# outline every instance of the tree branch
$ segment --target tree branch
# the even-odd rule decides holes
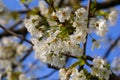
[[[97,10],[102,9],[104,9],[112,7],[119,5],[120,5],[120,0],[109,0],[101,3],[97,3],[95,7]]]
[[[48,74],[44,76],[38,78],[34,78],[31,80],[39,80],[47,78],[56,72],[56,70],[54,70],[52,71]]]
[[[106,52],[103,58],[106,59],[113,48],[116,46],[120,39],[120,35],[109,48]]]
[[[88,13],[87,24],[87,28],[89,28],[90,15],[90,9],[92,0],[89,0],[87,10],[88,8]],[[86,38],[86,42],[84,44],[84,49],[83,52],[84,50],[83,54],[86,54],[87,40],[88,38],[88,34],[87,32]]]
[[[26,39],[22,36],[20,36],[17,34],[8,29],[1,25],[0,24],[0,28],[1,28],[8,33],[21,39],[22,40],[23,40],[31,44],[32,45],[33,45],[30,41]]]
[[[33,48],[31,46],[30,49],[26,51],[26,54],[21,58],[19,62],[23,62],[30,54],[33,50]]]

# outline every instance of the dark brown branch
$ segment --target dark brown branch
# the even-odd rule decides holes
[[[25,55],[21,58],[19,62],[23,62],[30,54],[33,50],[32,46],[29,50],[27,50]]]
[[[38,60],[35,60],[32,64],[29,69],[28,69],[24,72],[25,74],[29,73],[32,69],[33,67],[34,69],[34,67],[38,62]]]
[[[31,10],[27,4],[25,3],[22,4],[25,6],[27,10]]]
[[[112,7],[119,5],[120,5],[120,0],[109,0],[101,3],[97,3],[95,7],[97,10],[102,9],[104,9]]]
[[[44,0],[50,7],[55,13],[56,11],[54,7],[52,2],[52,6],[47,0]]]
[[[23,40],[33,45],[30,41],[26,39],[22,36],[20,36],[17,34],[8,29],[1,25],[0,24],[0,28],[1,28],[8,33],[21,39],[22,40]]]
[[[62,7],[62,6],[64,2],[64,0],[60,0],[59,4],[58,5],[59,8]]]
[[[10,30],[13,32],[17,34],[25,35],[27,32],[26,28],[22,28],[18,30]],[[0,38],[4,37],[5,36],[11,36],[11,34],[7,32],[4,32],[0,34]]]
[[[88,13],[87,24],[87,28],[89,28],[90,15],[90,9],[92,0],[89,0],[87,10],[88,8]],[[88,38],[88,34],[87,32],[86,38],[86,42],[84,44],[84,49],[83,52],[84,50],[83,54],[86,54],[87,40]]]
[[[106,52],[103,58],[106,59],[113,48],[116,46],[120,39],[120,35],[109,48]]]
[[[29,10],[23,10],[19,11],[14,11],[21,14],[25,14],[29,12]]]
[[[99,3],[96,3],[96,7],[95,5],[96,10],[109,8],[112,7],[119,5],[120,5],[120,0],[111,0],[103,2]],[[21,14],[25,14],[29,12],[29,10],[23,10],[19,11],[16,11]],[[79,0],[82,1],[86,1],[84,0]],[[63,0],[61,0],[61,1],[62,1]]]
[[[49,73],[49,74],[42,77],[39,78],[42,79],[46,78],[50,76],[56,72],[56,70],[53,70],[53,71]]]
[[[52,71],[48,74],[44,76],[38,78],[34,78],[31,80],[39,80],[47,78],[52,75],[57,71],[55,70]]]
[[[10,27],[10,30],[14,29],[14,28],[20,24],[21,24],[23,19],[21,19],[18,21]]]

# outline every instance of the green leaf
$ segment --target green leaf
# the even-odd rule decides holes
[[[82,57],[78,57],[78,59],[80,62],[80,66],[82,66],[86,63],[84,59],[82,58],[83,56]]]
[[[20,76],[21,72],[13,72],[10,77],[11,79],[12,80],[19,80],[19,74]]]
[[[108,64],[104,66],[108,69],[110,69],[110,65]]]
[[[96,3],[94,1],[91,5],[91,10],[94,10],[96,5]]]
[[[28,15],[34,15],[39,14],[39,8],[35,7],[37,8],[35,8],[28,12]]]
[[[101,16],[106,17],[108,16],[108,13],[102,10],[98,10],[100,11],[97,11],[97,16]]]
[[[20,0],[21,3],[23,3],[27,0]]]
[[[19,13],[15,12],[11,12],[11,15],[14,20],[15,18],[15,20],[19,18]]]
[[[85,62],[82,58],[80,59],[78,59],[80,60],[76,62],[69,67],[72,68],[73,68],[79,65],[82,66],[86,63]]]
[[[46,0],[51,3],[52,2],[54,1],[52,0]]]
[[[53,0],[47,0],[47,1],[49,4],[49,6],[53,6]]]
[[[20,0],[21,3],[26,3],[28,4],[33,1],[31,0]]]
[[[76,62],[70,66],[71,69],[79,65],[80,63],[80,61],[78,61]]]

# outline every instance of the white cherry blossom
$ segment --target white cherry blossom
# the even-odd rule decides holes
[[[70,18],[71,10],[69,7],[64,7],[66,8],[61,8],[60,10],[56,12],[56,16],[57,16],[60,22],[64,22],[64,21],[69,19]]]
[[[93,60],[93,66],[96,67],[103,68],[104,63],[105,64],[104,60],[100,57],[99,56]]]
[[[83,20],[87,19],[88,13],[86,9],[85,8],[82,8],[78,9],[75,11],[76,17],[82,20]]]
[[[108,30],[107,23],[107,21],[105,19],[100,19],[95,23],[96,29],[96,34],[102,37],[102,35],[103,37]]]
[[[39,8],[41,12],[42,15],[44,15],[48,14],[49,10],[48,9],[47,4],[44,0],[40,0],[39,3]]]
[[[111,25],[114,25],[116,21],[118,14],[117,10],[114,10],[110,12],[108,18],[109,22],[110,20]]]

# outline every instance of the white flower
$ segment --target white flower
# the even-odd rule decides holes
[[[68,72],[68,69],[62,68],[59,70],[59,74],[60,74],[60,80],[69,80],[69,77],[71,73],[70,69]],[[69,72],[70,71],[70,72]],[[69,74],[70,73],[70,74]],[[69,75],[68,74],[69,74]]]
[[[64,53],[64,52],[68,52],[70,54],[74,56],[82,56],[83,55],[83,49],[81,49],[80,46],[73,43],[69,41],[67,43],[65,40],[63,50],[62,52]],[[63,52],[63,51],[65,51]]]
[[[72,35],[70,35],[70,38],[71,42],[75,43],[76,44],[80,44],[80,42],[84,43],[86,41],[85,36],[86,38],[86,32],[84,31],[85,32],[81,31],[77,30],[79,31],[77,31]]]
[[[91,68],[92,70],[92,75],[98,76],[101,80],[102,79],[108,80],[111,73],[111,70],[110,70],[105,67],[105,63],[103,59],[99,57],[97,57],[97,58],[93,60],[93,67]]]
[[[87,21],[82,20],[75,18],[75,21],[73,23],[73,27],[74,27],[82,31],[86,29],[87,29],[87,24],[86,26],[87,22]]]
[[[35,27],[39,24],[39,23],[41,19],[38,15],[33,15],[35,16],[31,15],[29,19],[25,19],[24,22],[25,27],[27,28],[28,32],[30,32],[33,37],[39,38],[43,36],[43,33],[40,31],[38,31],[40,30]],[[41,27],[41,26],[40,25],[40,27]]]
[[[47,57],[45,56],[50,53],[50,51],[49,46],[46,42],[42,41],[38,44],[35,44],[33,47],[34,51],[35,49],[36,55],[37,57],[44,61],[46,59],[43,59]]]
[[[29,32],[30,32],[33,37],[39,38],[43,36],[43,32],[36,28],[37,25],[39,28],[44,28],[41,26],[39,26],[39,21],[40,23],[41,19],[38,15],[31,15],[29,19],[24,19],[24,24],[28,31]]]
[[[62,57],[58,55],[54,55],[56,56],[53,55],[52,59],[53,57],[53,63],[52,61],[51,65],[58,66],[60,68],[65,67],[66,61],[65,63],[66,58],[67,57],[63,56]]]
[[[75,12],[77,18],[84,20],[86,20],[88,16],[87,17],[88,13],[87,10],[84,8],[79,8],[81,9],[77,9]]]
[[[59,45],[59,41],[57,45],[56,41],[55,43],[51,42],[53,43],[47,43],[47,42],[43,40],[44,41],[39,42],[39,44],[35,44],[34,47],[33,47],[36,53],[36,57],[42,61],[46,63],[50,63],[49,64],[62,68],[60,67],[64,67],[66,62],[64,61],[66,61],[66,57],[64,56],[60,56],[59,52],[61,51],[61,46],[57,46]]]
[[[92,47],[91,49],[94,50],[94,48],[100,48],[100,40],[95,40],[94,42],[93,40]]]
[[[103,59],[98,56],[98,57],[93,60],[93,66],[96,67],[103,68],[103,66],[105,63]]]
[[[21,45],[21,44],[17,46],[17,54],[21,55],[22,53],[26,51],[27,47],[25,45]]]
[[[75,73],[71,75],[73,75],[71,80],[87,80],[83,70],[82,69],[79,73],[78,71]]]
[[[111,73],[111,70],[108,70],[107,68],[104,68],[100,69],[98,74],[99,78],[103,79],[108,80]]]
[[[98,76],[101,80],[102,79],[108,80],[111,73],[111,70],[108,70],[108,69],[104,67],[103,68],[95,67],[90,68],[92,69],[92,75]]]
[[[92,69],[92,75],[94,75],[98,76],[99,72],[99,68],[95,67],[90,68]]]
[[[62,8],[58,11],[56,12],[56,16],[57,16],[60,22],[64,22],[64,21],[69,19],[70,18],[71,10],[69,7],[65,7],[67,8]]]
[[[39,8],[42,15],[44,15],[48,14],[49,10],[48,10],[46,2],[44,0],[40,0],[39,3]]]
[[[114,58],[111,65],[112,69],[115,73],[119,73],[120,71],[120,64],[119,66],[120,62],[120,57],[119,56],[115,58]]]
[[[50,50],[54,52],[54,54],[59,54],[61,52],[62,48],[62,43],[61,39],[58,39],[57,37],[59,33],[60,35],[61,31],[59,30],[57,30],[53,33],[51,33],[50,37],[48,37],[46,42],[50,45],[49,46]],[[59,46],[58,47],[58,45],[59,45]]]
[[[32,36],[31,41],[33,44],[38,44],[39,43],[39,39],[37,38],[33,38]]]
[[[0,24],[2,25],[6,25],[9,21],[11,18],[11,14],[9,10],[4,6],[6,5],[4,5],[2,0],[0,0]]]
[[[49,25],[52,26],[57,26],[59,24],[57,22],[52,20],[48,20]]]
[[[69,69],[65,69],[63,68],[59,70],[60,75],[60,79],[63,80],[87,80],[83,70],[80,71],[80,72],[75,68]]]
[[[102,36],[104,36],[108,29],[107,26],[107,21],[103,19],[99,19],[95,24],[96,28],[96,31],[97,35]]]
[[[20,73],[19,80],[31,80],[27,78],[26,77],[24,74],[21,74]]]
[[[2,74],[0,72],[0,80],[2,79]]]
[[[8,68],[6,67],[11,65],[11,60],[0,60],[0,66],[1,64],[0,69],[6,69]]]
[[[110,21],[111,25],[114,25],[116,21],[118,14],[119,13],[115,10],[114,10],[109,14],[108,19]]]

